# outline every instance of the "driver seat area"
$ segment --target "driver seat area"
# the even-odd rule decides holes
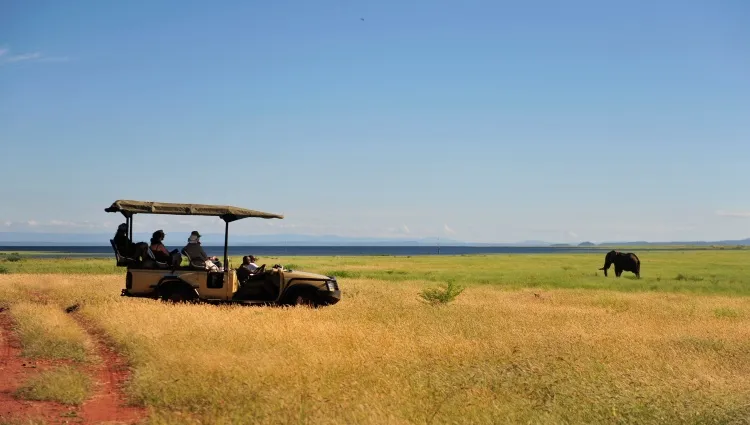
[[[251,272],[244,267],[240,266],[236,271],[237,276],[239,283],[239,288],[234,298],[247,299],[268,299],[267,278],[264,265],[258,268],[255,272]]]

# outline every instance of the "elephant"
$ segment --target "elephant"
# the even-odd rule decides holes
[[[640,276],[640,261],[636,254],[632,253],[623,253],[613,250],[606,254],[604,267],[598,269],[604,271],[604,275],[607,276],[607,272],[611,264],[614,264],[616,277],[620,277],[623,271],[629,271],[634,273],[638,279]]]

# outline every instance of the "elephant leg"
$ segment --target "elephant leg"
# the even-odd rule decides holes
[[[616,266],[615,271],[616,277],[620,277],[622,273],[623,270],[621,268],[617,267]]]

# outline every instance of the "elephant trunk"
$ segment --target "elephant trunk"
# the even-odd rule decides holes
[[[612,263],[608,258],[606,261],[605,259],[605,263],[603,267],[598,270],[604,270],[604,275],[607,276],[607,272]]]

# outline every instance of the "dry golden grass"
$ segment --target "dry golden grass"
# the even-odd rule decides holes
[[[450,305],[428,306],[417,296],[427,282],[342,279],[343,301],[337,305],[320,309],[189,305],[173,306],[156,301],[119,298],[122,276],[60,275],[0,275],[0,298],[14,286],[15,294],[41,292],[60,308],[81,301],[81,313],[108,332],[135,369],[128,391],[134,400],[152,408],[152,424],[203,423],[314,423],[318,424],[455,423],[745,423],[750,414],[750,299],[741,297],[652,293],[624,293],[605,290],[503,290],[487,285],[470,286]]]
[[[20,301],[11,306],[10,311],[15,321],[15,326],[23,347],[22,354],[27,357],[53,359],[65,359],[79,361],[85,361],[92,352],[93,348],[92,343],[85,331],[80,328],[77,323],[56,306],[25,301]]]

